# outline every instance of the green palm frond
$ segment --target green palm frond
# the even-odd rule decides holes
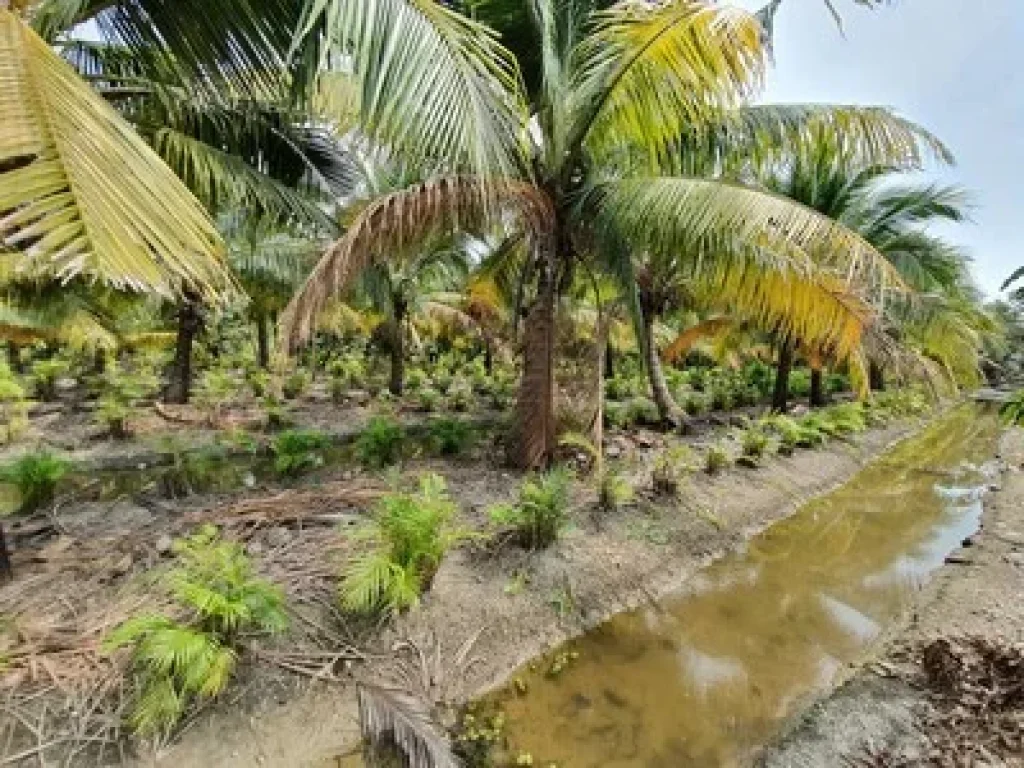
[[[654,156],[663,152],[691,123],[699,123],[709,115],[737,105],[759,87],[765,63],[760,26],[754,17],[742,10],[719,6],[704,0],[673,0],[661,3],[621,3],[599,14],[596,29],[581,43],[577,51],[573,92],[572,121],[565,147],[572,151],[584,142],[594,151],[604,155],[625,144],[647,147]]]
[[[353,559],[343,572],[341,592],[341,603],[346,609],[356,612],[369,612],[379,607],[390,590],[391,585],[399,578],[394,565],[385,550],[374,549]]]
[[[315,198],[268,176],[245,162],[241,157],[227,153],[210,144],[169,128],[156,129],[152,139],[154,149],[167,164],[195,195],[214,210],[240,207],[262,216],[284,220],[295,219],[329,229],[332,225],[331,220]]]
[[[866,106],[819,104],[750,104],[720,112],[713,112],[685,128],[678,140],[678,152],[664,152],[656,161],[670,173],[682,168],[681,160],[695,158],[735,164],[733,157],[748,164],[752,158],[765,162],[785,162],[792,156],[814,151],[821,146],[821,137],[827,135],[833,152],[859,167],[882,165],[891,168],[918,169],[931,159],[948,165],[954,162],[953,154],[939,139],[926,129],[886,108]]]
[[[222,244],[200,204],[134,131],[63,62],[29,27],[10,11],[0,11],[0,112],[5,115],[0,137],[0,242],[19,251],[24,270],[34,274],[44,272],[65,281],[79,274],[114,286],[174,296],[191,289],[215,300],[235,289],[222,258]]]
[[[809,270],[816,264],[831,264],[859,283],[898,289],[902,284],[900,277],[882,255],[857,233],[807,207],[772,193],[731,182],[699,178],[655,177],[605,182],[595,186],[587,203],[620,232],[618,236],[639,247],[675,257],[689,258],[697,265],[702,259],[714,257],[715,243],[720,244],[719,254],[727,253],[739,243],[760,246],[750,254],[756,259],[773,260],[780,269]]]
[[[520,147],[527,118],[515,61],[487,28],[433,0],[306,0],[295,55],[308,55],[310,47],[323,49],[317,64],[327,63],[329,55],[344,57],[361,87],[360,124],[365,133],[385,145],[397,146],[418,157],[443,157],[452,159],[458,167],[484,175],[513,172],[521,167]],[[330,51],[332,41],[339,41],[340,50]]]

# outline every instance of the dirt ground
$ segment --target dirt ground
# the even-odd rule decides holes
[[[0,712],[18,719],[19,728],[3,728],[5,764],[232,766],[325,766],[358,743],[355,681],[388,681],[421,653],[446,671],[431,678],[445,700],[460,702],[502,684],[523,662],[615,613],[677,588],[708,562],[784,516],[808,499],[841,484],[887,447],[921,427],[915,419],[865,433],[848,442],[834,441],[824,449],[771,457],[756,469],[735,467],[714,478],[698,472],[676,502],[652,495],[649,471],[656,455],[678,437],[643,431],[607,437],[607,453],[631,475],[637,499],[614,514],[598,514],[592,486],[577,483],[571,527],[553,548],[538,553],[471,543],[448,555],[421,606],[390,625],[360,627],[336,610],[338,573],[351,545],[337,527],[355,523],[388,480],[340,463],[327,466],[293,486],[266,479],[238,491],[167,500],[151,489],[109,501],[69,500],[44,521],[43,533],[14,552],[16,582],[0,591],[0,612],[20,644],[4,650],[7,662],[0,680]],[[126,753],[118,730],[125,700],[116,662],[97,652],[102,635],[128,615],[162,607],[150,583],[168,561],[169,540],[208,520],[245,545],[258,570],[284,587],[293,616],[291,629],[282,639],[254,641],[231,688],[192,719],[171,748]],[[415,459],[402,467],[405,483],[428,470],[445,476],[465,527],[486,529],[488,505],[513,500],[521,478],[501,468],[495,443],[484,441],[472,457],[462,461]],[[728,427],[707,423],[690,445],[730,439]],[[452,659],[471,642],[458,671]]]
[[[622,610],[672,591],[707,563],[790,512],[811,496],[821,494],[845,481],[874,456],[918,426],[908,423],[866,434],[850,444],[835,443],[826,450],[773,458],[758,470],[736,468],[716,478],[698,477],[677,506],[654,505],[641,496],[635,505],[603,520],[595,517],[586,494],[577,499],[576,525],[551,550],[528,554],[509,547],[493,554],[463,548],[446,559],[423,605],[381,633],[374,633],[363,649],[375,659],[368,664],[355,662],[340,683],[316,683],[302,691],[288,686],[235,707],[220,706],[187,733],[174,748],[144,764],[181,766],[292,766],[325,765],[330,758],[351,752],[359,739],[353,680],[385,678],[402,640],[408,639],[448,660],[468,640],[475,638],[471,653],[473,664],[445,692],[458,701],[501,685],[517,667],[534,656]],[[458,471],[438,464],[468,515],[479,514],[490,501],[507,496],[513,484],[510,476],[473,467]],[[621,445],[623,453],[634,453],[640,467],[656,453],[665,438],[651,435]]]
[[[843,686],[799,717],[758,763],[764,768],[817,768],[821,766],[978,766],[1019,768],[1024,762],[1024,549],[1024,429],[1005,432],[1000,445],[1000,457],[1007,465],[1001,481],[985,498],[983,528],[949,558],[934,580],[926,587],[903,625],[893,629],[880,647],[876,661],[861,668]],[[992,649],[1011,667],[1008,681],[971,681],[971,685],[937,685],[934,678],[935,650],[949,649],[970,659],[973,646]],[[1017,703],[1001,713],[991,702],[992,687],[1008,686]]]

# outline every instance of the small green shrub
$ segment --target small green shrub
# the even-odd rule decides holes
[[[283,400],[271,392],[263,398],[262,404],[264,409],[266,428],[272,431],[283,429],[289,426],[291,422],[288,405]]]
[[[851,391],[851,384],[848,376],[837,373],[829,373],[825,376],[824,385],[824,389],[827,394],[836,394]]]
[[[25,399],[25,393],[24,389],[6,364],[0,364],[0,425],[4,429],[3,442],[10,443],[23,433],[28,424],[28,404]]]
[[[692,449],[685,445],[679,444],[665,449],[656,457],[652,473],[652,487],[656,494],[668,496],[677,496],[685,480],[695,467],[696,462]]]
[[[428,382],[428,377],[425,371],[420,368],[412,368],[406,373],[405,382],[407,390],[411,392],[417,392],[426,386]]]
[[[798,368],[791,371],[789,381],[789,392],[792,397],[803,398],[809,396],[810,392],[810,370],[803,368]]]
[[[220,541],[214,526],[204,526],[195,536],[174,543],[178,561],[163,582],[181,613],[189,615],[187,620],[160,614],[139,616],[122,623],[104,638],[103,647],[107,653],[130,646],[133,688],[129,723],[140,736],[167,736],[194,702],[219,695],[229,683],[241,651],[240,634],[254,630],[276,633],[288,626],[282,593],[276,586],[254,575],[249,561],[239,544]]]
[[[366,466],[373,468],[380,468],[396,464],[401,458],[402,444],[406,436],[402,425],[393,418],[385,416],[374,416],[369,422],[357,440],[355,445],[356,455],[359,461]]]
[[[57,399],[57,386],[58,380],[70,372],[70,363],[66,360],[57,358],[34,361],[31,367],[31,374],[35,387],[36,395],[40,400],[51,402]]]
[[[732,393],[726,386],[718,385],[713,388],[710,393],[710,397],[711,409],[719,411],[726,411],[731,409],[733,405],[733,397]]]
[[[712,445],[707,450],[705,457],[705,472],[710,475],[715,475],[719,473],[730,465],[731,461],[728,451],[723,446],[717,445]]]
[[[517,541],[523,546],[530,549],[546,548],[556,540],[568,519],[572,480],[571,474],[563,468],[558,468],[541,475],[526,478],[521,486],[518,502],[514,505],[498,505],[490,508],[490,517],[495,523],[512,527]]]
[[[250,371],[246,376],[246,380],[254,397],[258,399],[265,397],[270,391],[271,385],[273,380],[270,374],[266,371],[261,369]]]
[[[419,493],[391,493],[381,498],[376,506],[372,521],[356,531],[354,536],[365,547],[344,569],[340,586],[340,600],[345,609],[357,612],[383,611],[397,613],[417,605],[423,592],[430,588],[435,574],[449,548],[464,536],[451,526],[456,508],[448,496],[444,479],[435,473],[421,477]]]
[[[125,372],[112,360],[104,374],[102,392],[96,414],[97,421],[116,439],[122,439],[129,436],[127,421],[135,411],[141,400],[154,394],[159,386],[159,378],[148,368],[141,364],[133,373]]]
[[[599,478],[598,493],[598,503],[601,508],[608,512],[616,511],[633,499],[634,490],[629,480],[618,471],[611,468],[606,468]]]
[[[741,441],[741,446],[743,455],[749,458],[756,459],[762,458],[768,450],[770,444],[770,440],[767,434],[758,426],[752,426],[742,432]]]
[[[606,381],[605,385],[605,389],[607,397],[614,400],[626,400],[641,395],[644,391],[644,382],[638,377],[616,376]]]
[[[426,413],[431,413],[437,410],[441,403],[442,397],[434,388],[426,387],[419,390],[417,394],[418,409]]]
[[[460,377],[453,379],[448,389],[448,404],[451,409],[456,412],[464,412],[469,410],[473,403],[474,397],[472,388],[469,382],[463,378]]]
[[[863,432],[867,426],[863,405],[859,403],[845,403],[830,407],[824,413],[832,428],[834,434],[845,435]]]
[[[271,449],[274,456],[274,470],[278,475],[286,477],[295,477],[323,465],[325,452],[330,444],[330,436],[315,430],[287,430],[276,435],[271,445]]]
[[[338,388],[355,389],[360,388],[364,383],[367,375],[366,366],[362,358],[354,355],[346,355],[330,362],[327,366],[327,372],[333,381],[338,381]]]
[[[281,387],[282,395],[287,399],[292,400],[301,397],[309,388],[312,382],[312,378],[309,372],[303,369],[300,369],[293,372],[286,377],[282,383]]]
[[[442,456],[459,456],[468,452],[473,446],[477,437],[476,431],[472,424],[457,419],[447,418],[436,418],[431,420],[428,426],[427,442],[433,452]]]
[[[612,429],[626,429],[629,425],[629,418],[628,405],[626,404],[614,401],[606,401],[604,408],[604,421],[606,426]]]
[[[201,375],[195,391],[195,402],[206,414],[209,423],[213,426],[219,425],[224,411],[238,395],[238,387],[232,374],[226,370],[213,368],[206,371]]]
[[[445,370],[437,370],[433,377],[433,385],[436,390],[443,394],[447,394],[454,379],[451,373]]]
[[[16,488],[20,497],[20,512],[31,512],[53,503],[57,485],[71,468],[71,463],[46,451],[26,454],[0,469],[0,479]]]
[[[706,394],[699,392],[692,392],[688,394],[683,402],[683,407],[687,414],[691,416],[697,416],[706,413],[711,407],[710,399]]]
[[[660,424],[661,420],[657,406],[651,398],[641,397],[635,397],[628,402],[627,407],[627,420],[628,425],[656,426]]]

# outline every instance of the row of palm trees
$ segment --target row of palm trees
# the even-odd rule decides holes
[[[40,0],[0,10],[0,233],[13,312],[24,308],[25,285],[104,285],[163,296],[178,305],[178,395],[187,393],[190,347],[204,307],[221,305],[246,292],[263,363],[269,363],[273,317],[285,352],[309,343],[325,310],[357,290],[391,321],[394,389],[401,391],[406,323],[413,309],[458,316],[493,344],[500,318],[523,356],[514,455],[523,468],[547,463],[556,447],[556,340],[567,302],[598,309],[598,336],[607,333],[611,314],[632,318],[658,409],[667,423],[684,419],[665,382],[656,329],[667,314],[697,313],[701,321],[664,350],[676,356],[704,332],[753,328],[774,338],[781,372],[775,405],[785,407],[785,373],[800,355],[819,373],[825,365],[845,365],[862,381],[911,362],[939,367],[961,382],[977,374],[978,335],[991,329],[972,288],[966,256],[927,231],[929,221],[964,219],[966,202],[957,190],[898,183],[900,175],[953,157],[931,133],[882,107],[754,104],[766,71],[772,4],[758,16],[703,0],[610,3],[602,0],[479,0],[455,5],[431,0],[177,0]],[[87,21],[101,32],[103,43],[82,43],[73,31]]]

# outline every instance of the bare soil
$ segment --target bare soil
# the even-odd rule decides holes
[[[366,646],[380,661],[352,666],[352,679],[376,679],[387,674],[399,641],[408,638],[448,656],[474,636],[473,666],[456,681],[451,696],[462,701],[504,683],[516,668],[534,656],[595,625],[615,613],[673,591],[707,563],[798,507],[801,503],[842,483],[874,456],[915,428],[907,424],[864,435],[853,444],[835,444],[827,450],[773,458],[758,470],[736,468],[715,478],[698,477],[675,506],[646,500],[600,520],[593,513],[592,495],[580,494],[574,528],[550,550],[531,554],[507,547],[496,553],[464,549],[447,558],[423,606],[375,636]],[[324,765],[326,759],[351,752],[358,743],[358,719],[353,684],[316,684],[295,697],[264,698],[249,709],[221,707],[184,736],[174,749],[154,760],[154,764],[183,766]],[[502,472],[441,468],[469,516],[476,516],[493,499],[510,499],[516,480]],[[640,465],[649,462],[665,438],[645,435],[635,449]]]
[[[1000,484],[992,488],[984,503],[983,528],[955,553],[921,594],[914,609],[880,646],[876,660],[856,671],[845,684],[797,718],[758,763],[765,768],[808,768],[822,766],[1024,766],[1024,502],[1024,430],[1010,430],[1001,439],[1000,457],[1007,465]]]
[[[471,640],[470,662],[443,682],[445,700],[460,702],[502,684],[521,663],[614,614],[677,588],[705,564],[791,512],[808,499],[843,483],[876,455],[920,426],[915,420],[868,432],[847,443],[835,441],[825,449],[769,458],[757,469],[735,467],[713,478],[699,472],[676,501],[653,495],[649,470],[657,453],[680,438],[644,431],[607,438],[608,453],[631,472],[637,500],[615,513],[598,513],[593,489],[580,482],[575,493],[572,526],[556,545],[543,552],[527,553],[511,545],[469,544],[448,555],[421,607],[392,623],[369,627],[338,613],[335,596],[338,574],[351,548],[343,526],[356,523],[386,481],[348,466],[329,465],[291,488],[271,481],[241,492],[166,501],[150,493],[104,502],[65,501],[14,554],[16,581],[0,590],[0,612],[14,644],[0,649],[6,661],[0,682],[0,752],[9,764],[231,766],[319,766],[353,750],[359,738],[354,683],[392,678],[403,662],[419,650],[444,662]],[[151,581],[168,562],[168,540],[207,520],[244,543],[258,568],[285,588],[293,615],[292,628],[283,639],[255,639],[230,690],[193,717],[173,746],[158,750],[128,746],[119,728],[124,704],[122,662],[97,652],[103,634],[130,614],[162,608]],[[521,478],[499,467],[497,446],[487,441],[466,461],[415,460],[403,467],[404,483],[429,470],[445,476],[467,527],[485,529],[489,504],[514,500]],[[686,439],[692,444],[731,439],[723,428]],[[329,423],[329,404],[310,406],[310,423]],[[205,438],[193,430],[181,430],[190,442]],[[128,447],[117,446],[125,462],[134,461]],[[59,429],[71,435],[72,425],[65,419]]]

